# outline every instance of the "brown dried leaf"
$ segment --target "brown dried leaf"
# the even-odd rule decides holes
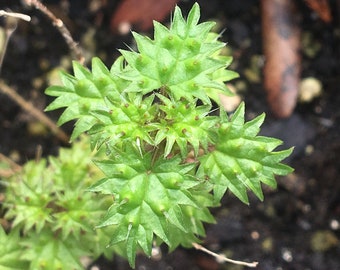
[[[264,86],[268,94],[268,100],[274,114],[278,117],[286,117],[290,116],[295,107],[298,93],[300,70],[300,57],[299,53],[300,45],[300,31],[297,20],[298,16],[293,0],[261,0],[262,16],[263,45],[266,61],[264,69]]]
[[[178,0],[122,0],[112,17],[111,22],[111,30],[114,32],[118,32],[123,33],[130,30],[129,28],[132,26],[137,30],[141,31],[145,31],[149,30],[152,26],[153,20],[160,21],[164,20],[174,8]]]
[[[327,0],[305,0],[305,1],[310,8],[315,11],[318,15],[324,22],[329,23],[332,21],[331,11],[330,10],[329,1]]]

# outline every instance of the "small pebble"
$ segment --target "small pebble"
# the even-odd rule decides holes
[[[314,233],[311,238],[311,247],[313,251],[318,252],[324,252],[338,245],[339,241],[339,240],[335,234],[331,231],[327,230],[321,230]]]
[[[322,86],[321,82],[317,79],[312,77],[309,77],[304,79],[300,82],[299,93],[299,101],[302,102],[306,103],[310,102],[315,98],[321,95],[322,93]]]
[[[221,94],[219,96],[222,105],[225,111],[229,112],[233,112],[238,107],[242,100],[242,98],[238,95],[236,90],[234,86],[230,84],[227,85],[229,89],[235,95],[231,96],[228,96]]]
[[[334,219],[333,218],[330,222],[330,228],[333,230],[339,230],[340,228],[340,222],[338,220]]]
[[[282,252],[282,258],[287,262],[291,262],[293,261],[293,257],[292,252],[288,249],[283,249]]]

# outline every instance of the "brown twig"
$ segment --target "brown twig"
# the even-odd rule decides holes
[[[258,262],[253,262],[251,263],[240,261],[230,259],[223,255],[219,254],[217,254],[211,251],[196,243],[192,243],[193,247],[198,250],[200,250],[214,257],[219,261],[223,262],[227,262],[238,265],[241,265],[254,268],[255,267],[258,265]]]
[[[44,5],[39,1],[37,0],[23,0],[23,2],[30,6],[34,6],[35,8],[39,10],[43,13],[51,20],[53,25],[57,28],[65,40],[70,49],[74,54],[77,60],[82,64],[84,64],[85,60],[85,58],[80,47],[79,47],[78,43],[75,42],[71,34],[64,24],[62,20],[58,18]]]
[[[0,45],[0,73],[1,71],[3,62],[6,52],[9,40],[12,35],[17,27],[17,18],[14,16],[6,16],[10,18],[7,18],[5,22],[5,28],[4,26],[5,32],[5,40],[2,45],[1,43]],[[8,14],[9,13],[1,13],[2,10],[0,10],[0,16]]]
[[[67,143],[69,142],[69,138],[67,134],[60,129],[54,122],[43,113],[34,107],[33,104],[27,101],[23,98],[13,89],[7,85],[4,81],[0,80],[0,91],[5,94],[18,104],[23,109],[49,128],[62,142]]]
[[[0,10],[0,16],[4,16],[13,17],[15,18],[24,20],[29,22],[31,19],[31,17],[30,16],[25,14],[12,12],[8,12],[4,10]]]

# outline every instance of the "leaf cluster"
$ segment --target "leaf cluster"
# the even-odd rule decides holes
[[[247,190],[251,190],[259,199],[263,200],[262,183],[275,188],[274,174],[283,175],[291,172],[291,168],[280,163],[293,150],[274,151],[282,141],[258,135],[264,114],[246,123],[244,115],[245,108],[243,102],[231,118],[221,109],[218,115],[212,114],[213,104],[220,104],[219,97],[221,93],[230,94],[224,82],[237,77],[236,73],[227,69],[232,57],[222,55],[221,51],[225,44],[219,41],[216,34],[211,33],[214,22],[199,23],[200,13],[199,6],[195,4],[185,19],[177,6],[169,29],[155,21],[154,39],[133,32],[138,50],[120,50],[121,54],[109,70],[98,58],[93,58],[91,71],[74,61],[73,67],[74,75],[63,72],[61,76],[63,86],[50,86],[45,93],[57,97],[46,109],[51,110],[65,108],[59,120],[59,125],[71,120],[76,120],[72,140],[85,132],[89,134],[92,148],[105,149],[106,158],[96,158],[96,164],[104,174],[103,178],[91,186],[88,190],[109,196],[114,199],[97,228],[112,227],[110,244],[123,246],[123,253],[134,267],[136,252],[141,249],[150,257],[153,243],[165,242],[171,250],[180,245],[189,247],[205,235],[203,222],[213,223],[214,219],[208,208],[219,205],[220,200],[228,190],[242,201],[248,203]]]
[[[103,216],[109,204],[107,198],[95,196],[91,192],[86,192],[86,188],[93,184],[93,179],[99,178],[103,174],[94,166],[91,160],[95,154],[90,150],[88,139],[83,139],[74,143],[72,149],[60,149],[59,157],[51,157],[37,161],[30,161],[25,164],[22,170],[4,182],[6,187],[4,207],[6,211],[5,218],[11,222],[11,230],[7,235],[1,226],[0,231],[0,269],[85,269],[80,261],[80,257],[87,256],[94,259],[104,253],[111,256],[113,251],[104,247],[109,239],[104,231],[94,230],[97,220]]]

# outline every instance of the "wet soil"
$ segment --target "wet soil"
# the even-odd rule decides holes
[[[201,0],[202,18],[218,20],[221,30],[225,28],[222,39],[227,42],[234,59],[233,69],[240,73],[240,79],[234,80],[247,104],[247,115],[249,119],[263,112],[267,113],[263,134],[278,137],[284,141],[284,147],[295,146],[294,154],[286,162],[296,169],[293,174],[278,179],[279,186],[276,190],[265,190],[265,201],[261,202],[251,196],[250,205],[246,206],[232,196],[226,196],[220,208],[213,210],[217,218],[217,225],[207,225],[207,236],[204,242],[205,246],[218,253],[222,252],[235,259],[260,262],[258,269],[327,270],[340,269],[340,98],[339,90],[340,80],[340,29],[339,19],[340,7],[339,1],[331,1],[333,20],[330,24],[325,24],[302,1],[298,1],[303,36],[307,37],[302,54],[302,78],[313,77],[321,81],[323,86],[322,94],[309,103],[298,103],[293,115],[286,119],[277,119],[272,116],[266,101],[266,95],[261,82],[263,59],[261,32],[261,16],[258,1],[249,0],[237,1]],[[1,79],[14,88],[26,99],[34,103],[36,107],[43,109],[51,101],[43,92],[55,68],[70,62],[69,50],[59,33],[39,11],[24,8],[19,0],[0,1],[0,9],[9,8],[13,11],[26,13],[32,16],[32,23],[20,22],[9,43],[1,73]],[[126,48],[126,44],[131,46],[131,35],[112,34],[109,28],[110,17],[119,1],[110,1],[104,9],[91,10],[89,1],[75,0],[70,2],[68,13],[63,17],[75,38],[86,48],[87,56],[98,55],[110,66],[118,54],[117,48]],[[62,143],[47,131],[36,125],[36,121],[5,95],[0,94],[0,152],[14,159],[19,163],[35,157],[38,145],[42,147],[44,155],[55,154]],[[155,261],[138,255],[136,269],[151,270],[245,269],[240,266],[219,263],[198,251],[179,248],[170,254],[162,247],[162,256]],[[115,258],[112,263],[101,259],[94,264],[101,269],[128,270],[128,265],[122,258]],[[63,13],[60,3],[69,1],[44,1],[61,17]],[[179,5],[186,11],[194,1],[180,1]],[[64,130],[69,133],[72,125],[65,125]],[[58,117],[57,112],[48,114],[54,119]]]

